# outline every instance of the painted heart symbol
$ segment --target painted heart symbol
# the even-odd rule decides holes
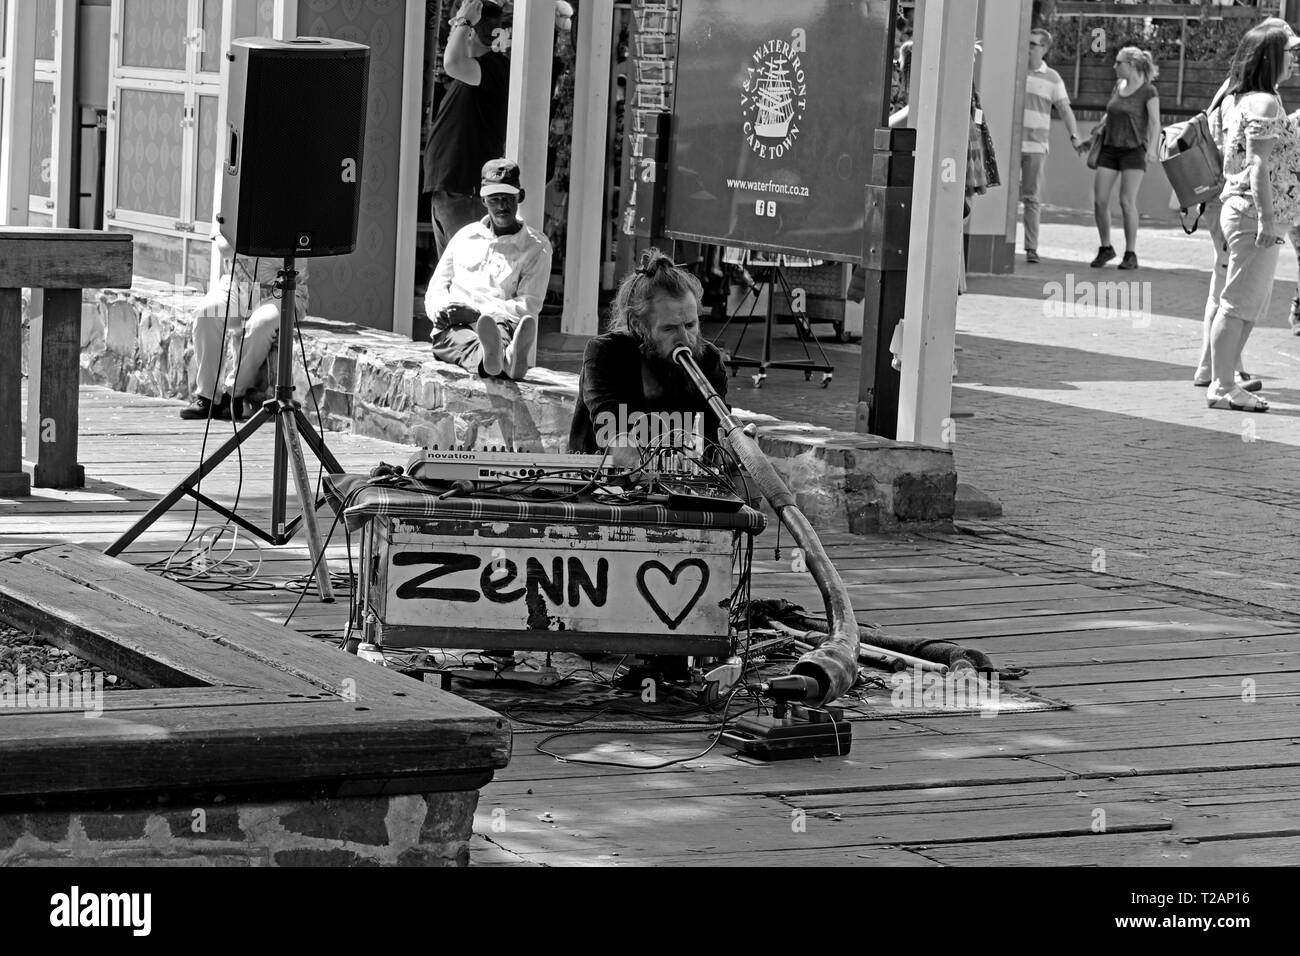
[[[670,630],[675,630],[686,617],[706,590],[709,578],[709,570],[707,564],[700,558],[687,558],[678,563],[672,570],[657,560],[647,561],[637,570],[636,581],[639,592],[649,606]],[[681,598],[681,592],[677,590],[678,580],[682,573],[693,568],[699,571],[699,583],[682,608],[675,616],[671,616],[660,603],[660,598],[651,592],[647,582],[647,572],[655,571],[663,576],[672,590],[665,598]]]

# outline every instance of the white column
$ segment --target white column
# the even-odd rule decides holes
[[[78,4],[77,0],[58,0],[56,11],[55,63],[57,76],[54,93],[55,114],[53,124],[52,153],[54,167],[52,197],[54,201],[53,226],[66,229],[70,224],[72,210],[79,202],[80,184],[73,181],[72,158],[74,137],[80,135],[80,113],[75,82],[77,39],[76,27]]]
[[[298,8],[300,0],[275,0],[272,28],[273,38],[281,40],[294,38],[298,36]]]
[[[554,50],[555,8],[554,0],[515,0],[510,55],[511,67],[506,145],[506,154],[520,165],[525,197],[520,210],[521,219],[540,231],[544,225],[546,160],[551,100],[551,69]]]
[[[1032,5],[1028,0],[981,0],[980,34],[983,51],[977,60],[977,85],[984,109],[984,118],[993,140],[1002,185],[990,188],[986,194],[973,199],[968,231],[972,237],[972,257],[969,267],[972,272],[989,272],[987,253],[991,251],[1003,257],[1013,252],[1019,199],[1019,174],[1020,142],[1022,134],[1026,52]],[[1010,271],[1011,262],[995,262],[993,271]]]
[[[394,294],[393,331],[409,338],[412,332],[419,176],[421,164],[420,141],[423,86],[423,56],[425,36],[425,4],[411,2],[407,5],[404,27],[402,120],[399,152],[397,237],[394,273]]]
[[[970,95],[978,5],[967,0],[926,0],[925,31],[914,51],[912,70],[924,108],[911,122],[918,130],[909,254],[897,438],[939,447],[951,412],[951,389],[966,156],[970,124]]]
[[[0,215],[5,225],[27,226],[30,197],[30,154],[32,138],[32,103],[35,63],[36,2],[8,2],[5,25],[7,69],[4,86],[3,111],[3,128],[0,132]]]
[[[601,272],[600,250],[604,226],[603,207],[607,159],[606,144],[614,11],[612,4],[595,2],[584,5],[577,18],[574,112],[565,265],[564,306],[561,331],[566,334],[595,335],[598,331],[598,303]]]

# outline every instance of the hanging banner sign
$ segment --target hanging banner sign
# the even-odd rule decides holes
[[[874,129],[885,125],[890,86],[895,4],[890,0],[861,0],[795,4],[784,0],[681,0],[665,233],[671,237],[845,261],[860,261],[865,221],[865,186],[870,178]]]

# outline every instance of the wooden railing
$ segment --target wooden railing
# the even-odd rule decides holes
[[[1162,113],[1174,119],[1199,111],[1210,99],[1196,86],[1203,64],[1185,57],[1190,33],[1198,23],[1231,20],[1259,21],[1267,12],[1255,7],[1225,7],[1194,3],[1160,3],[1114,4],[1094,2],[1056,2],[1043,12],[1051,19],[1046,25],[1058,34],[1058,41],[1062,39],[1063,26],[1073,32],[1074,55],[1072,64],[1068,59],[1053,64],[1071,84],[1071,101],[1079,101],[1084,111],[1094,108],[1103,110],[1113,78],[1109,68],[1119,44],[1107,42],[1106,78],[1099,87],[1085,82],[1090,71],[1084,61],[1101,64],[1103,59],[1095,56],[1085,57],[1083,52],[1090,39],[1084,31],[1084,19],[1177,21],[1179,25],[1178,54],[1176,61],[1172,59],[1172,49],[1150,51],[1160,63],[1163,81],[1174,79],[1172,88],[1162,84]],[[1215,78],[1211,96],[1227,72],[1226,65],[1209,70]],[[1138,47],[1147,48],[1141,41],[1137,41]]]
[[[19,227],[0,228],[0,496],[29,495],[31,486],[66,489],[84,486],[84,471],[77,462],[82,290],[86,288],[127,288],[132,284],[133,256],[132,236],[126,233]],[[43,315],[32,319],[30,325],[27,456],[34,464],[30,479],[23,469],[21,405],[21,290],[26,287],[46,290]]]

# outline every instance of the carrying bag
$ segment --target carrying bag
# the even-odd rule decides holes
[[[1104,143],[1105,123],[1105,116],[1101,122],[1091,131],[1090,141],[1085,160],[1087,168],[1096,170],[1098,167],[1101,149]]]
[[[1161,135],[1158,156],[1179,204],[1181,222],[1186,234],[1195,232],[1207,203],[1217,197],[1224,187],[1223,159],[1211,133],[1208,113],[1217,109],[1222,98],[1222,92],[1206,111],[1202,111],[1190,119],[1164,128]],[[1193,207],[1198,208],[1190,229],[1185,218]]]

